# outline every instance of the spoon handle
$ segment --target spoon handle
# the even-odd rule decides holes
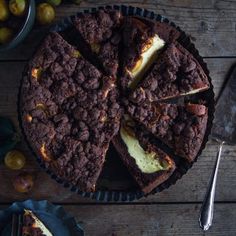
[[[217,154],[216,162],[214,168],[208,187],[201,209],[200,213],[199,222],[201,228],[205,231],[207,231],[210,227],[212,225],[214,206],[214,202],[216,185],[217,177],[219,166],[224,141],[223,140],[220,144]]]

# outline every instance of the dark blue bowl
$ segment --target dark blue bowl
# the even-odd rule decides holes
[[[0,45],[0,52],[3,52],[15,47],[21,42],[23,41],[28,34],[32,28],[35,20],[36,10],[35,4],[35,0],[28,0],[28,10],[25,19],[24,23],[21,28],[18,32],[10,42],[2,45]]]

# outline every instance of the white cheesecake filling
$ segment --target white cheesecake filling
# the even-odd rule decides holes
[[[163,40],[157,35],[156,35],[150,40],[152,43],[152,45],[146,50],[141,54],[141,58],[136,64],[136,66],[131,70],[127,70],[131,77],[135,79],[132,83],[132,80],[129,85],[131,87],[138,83],[138,82],[141,78],[145,72],[156,58],[159,50],[163,48],[165,44],[164,40]]]
[[[126,146],[130,156],[135,159],[136,164],[141,171],[148,174],[154,173],[161,170],[165,170],[168,169],[168,163],[163,160],[161,163],[159,159],[158,158],[157,153],[153,152],[148,152],[143,149],[140,145],[138,139],[129,132],[123,127],[121,127],[120,131],[120,135],[122,139]]]

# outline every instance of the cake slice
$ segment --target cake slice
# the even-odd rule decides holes
[[[210,85],[207,76],[198,62],[191,53],[190,53],[178,43],[176,42],[167,47],[157,59],[148,75],[142,80],[138,86],[132,93],[130,97],[133,101],[141,103],[145,101],[149,101],[149,102],[178,97],[183,95],[187,95],[192,94],[203,91],[208,89]]]
[[[93,56],[97,58],[102,65],[105,70],[107,74],[115,76],[117,73],[119,60],[118,57],[118,48],[120,41],[119,27],[122,21],[122,17],[119,11],[113,10],[103,9],[105,10],[99,10],[93,13],[82,13],[77,17],[73,21],[75,27],[88,48],[90,49],[90,52],[93,52]]]
[[[80,190],[88,192],[94,191],[97,180],[102,169],[109,143],[113,136],[119,131],[120,111],[120,107],[118,101],[118,91],[116,88],[116,78],[103,75],[100,71],[83,57],[80,52],[70,45],[57,33],[51,33],[44,41],[33,59],[30,63],[28,75],[23,84],[21,98],[21,108],[23,128],[27,137],[30,141],[31,145],[46,166],[62,181],[77,186]]]
[[[128,112],[132,118],[144,126],[146,130],[147,130],[171,148],[178,155],[186,159],[190,162],[193,162],[199,151],[203,141],[206,129],[208,117],[208,110],[206,106],[199,104],[189,104],[181,105],[161,103],[156,103],[144,103],[138,106],[131,103],[127,106]]]
[[[116,87],[114,78],[104,76],[92,65],[83,59],[79,59],[72,77],[76,84],[77,91],[76,95],[65,99],[61,107],[63,112],[54,117],[55,126],[56,126],[57,137],[65,146],[58,158],[53,160],[50,165],[54,173],[63,179],[79,187],[79,189],[87,192],[94,191],[96,183],[102,169],[109,143],[113,136],[118,132],[120,117],[120,107],[118,101],[118,93]],[[61,148],[56,147],[56,152],[60,152]]]
[[[24,210],[23,218],[22,231],[22,236],[31,236],[35,235],[40,236],[53,236],[53,235],[47,228],[32,211],[28,210]]]
[[[175,169],[175,164],[173,160],[163,151],[151,144],[142,139],[140,133],[143,132],[134,127],[134,123],[130,120],[123,120],[119,133],[112,141],[122,160],[127,167],[129,171],[144,193],[146,194],[152,191],[156,187],[162,183],[170,177]]]
[[[160,49],[164,47],[165,43],[163,39],[162,39],[155,33],[154,28],[154,24],[150,25],[145,23],[140,19],[136,17],[126,17],[125,20],[122,31],[122,37],[123,49],[122,55],[123,69],[121,81],[120,81],[123,88],[135,87],[135,86],[142,77],[147,69],[151,66],[152,62],[155,60]]]

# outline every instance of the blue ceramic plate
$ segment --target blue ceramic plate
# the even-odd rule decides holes
[[[11,218],[13,213],[22,213],[24,209],[28,209],[33,211],[40,220],[41,220],[54,236],[83,236],[84,234],[82,229],[76,223],[75,219],[67,214],[61,206],[57,206],[52,204],[47,201],[38,201],[29,200],[22,202],[16,202],[12,204],[9,208],[0,212],[0,236],[11,236]]]

